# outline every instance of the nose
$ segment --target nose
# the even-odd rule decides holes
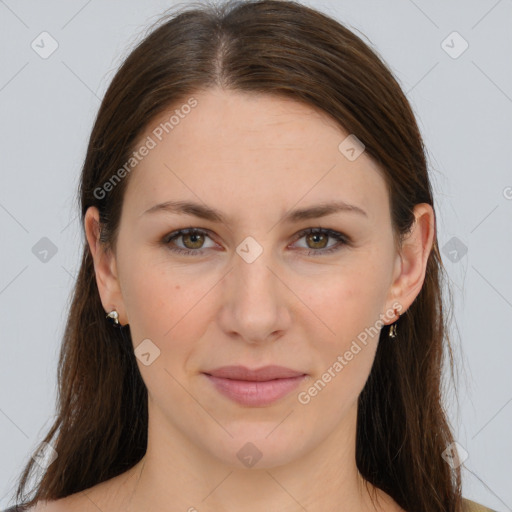
[[[279,274],[279,267],[272,260],[271,251],[264,251],[255,259],[245,258],[236,253],[233,259],[233,267],[226,277],[225,301],[222,306],[220,313],[220,323],[222,328],[227,335],[252,344],[275,340],[283,335],[290,326],[290,313],[287,303],[293,296]]]

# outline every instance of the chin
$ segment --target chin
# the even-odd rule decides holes
[[[227,429],[233,437],[226,434],[221,439],[213,440],[210,449],[212,455],[234,470],[244,470],[270,469],[288,464],[303,455],[307,451],[307,447],[304,443],[304,435],[301,428],[284,428],[284,422],[280,424],[282,419],[277,422],[264,422],[260,424],[240,422],[237,427],[227,426]],[[290,413],[288,412],[283,415],[283,419]]]

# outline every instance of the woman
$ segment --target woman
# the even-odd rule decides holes
[[[26,499],[26,484],[37,463],[32,459],[21,476],[16,500],[32,511],[216,511],[229,510],[431,512],[490,510],[462,498],[460,468],[456,445],[443,409],[440,389],[444,347],[451,354],[441,293],[444,271],[438,247],[432,193],[421,136],[408,101],[385,64],[362,40],[335,20],[295,2],[263,1],[190,8],[162,23],[130,54],[108,88],[91,135],[79,187],[85,245],[59,362],[59,414],[35,459],[45,470],[32,498]]]

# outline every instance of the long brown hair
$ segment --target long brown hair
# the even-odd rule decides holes
[[[193,4],[163,17],[128,56],[108,87],[95,121],[84,162],[79,190],[82,227],[86,210],[93,205],[100,210],[101,242],[114,250],[128,174],[105,195],[97,192],[129,159],[139,138],[152,120],[196,93],[218,85],[228,90],[281,95],[322,110],[365,145],[365,152],[379,164],[388,187],[393,231],[397,240],[402,240],[414,222],[413,207],[422,202],[434,207],[424,145],[411,107],[397,81],[375,50],[342,24],[316,10],[291,1],[267,0],[259,1],[231,1],[221,5]],[[443,451],[454,441],[443,406],[442,373],[447,354],[453,381],[454,363],[442,293],[443,285],[448,285],[435,234],[422,290],[398,323],[397,337],[389,341],[387,326],[382,329],[373,367],[358,401],[356,465],[364,478],[390,495],[404,509],[411,512],[460,512],[462,508],[460,468],[453,469],[443,458]],[[58,367],[58,406],[56,418],[44,440],[59,454],[37,482],[29,506],[41,500],[55,500],[86,489],[127,471],[144,456],[147,442],[147,391],[138,369],[129,332],[124,336],[107,323],[97,288],[92,258],[83,232],[83,254],[66,325]],[[22,472],[17,491],[17,503],[28,497],[24,492],[36,463],[31,459]]]

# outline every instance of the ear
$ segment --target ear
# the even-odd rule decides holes
[[[120,325],[128,324],[121,292],[120,284],[118,279],[116,261],[115,256],[111,250],[107,250],[104,244],[100,243],[100,233],[99,212],[96,207],[89,207],[85,216],[84,225],[86,236],[93,260],[96,280],[97,285],[104,310],[108,313],[114,309],[118,312]]]
[[[432,206],[426,203],[416,204],[414,210],[415,220],[408,235],[404,241],[396,260],[393,282],[391,286],[388,305],[388,310],[393,310],[397,302],[401,307],[396,307],[399,314],[405,313],[420,292],[424,282],[428,258],[432,248],[435,232],[435,216]],[[394,323],[397,319],[396,315],[389,323]]]

